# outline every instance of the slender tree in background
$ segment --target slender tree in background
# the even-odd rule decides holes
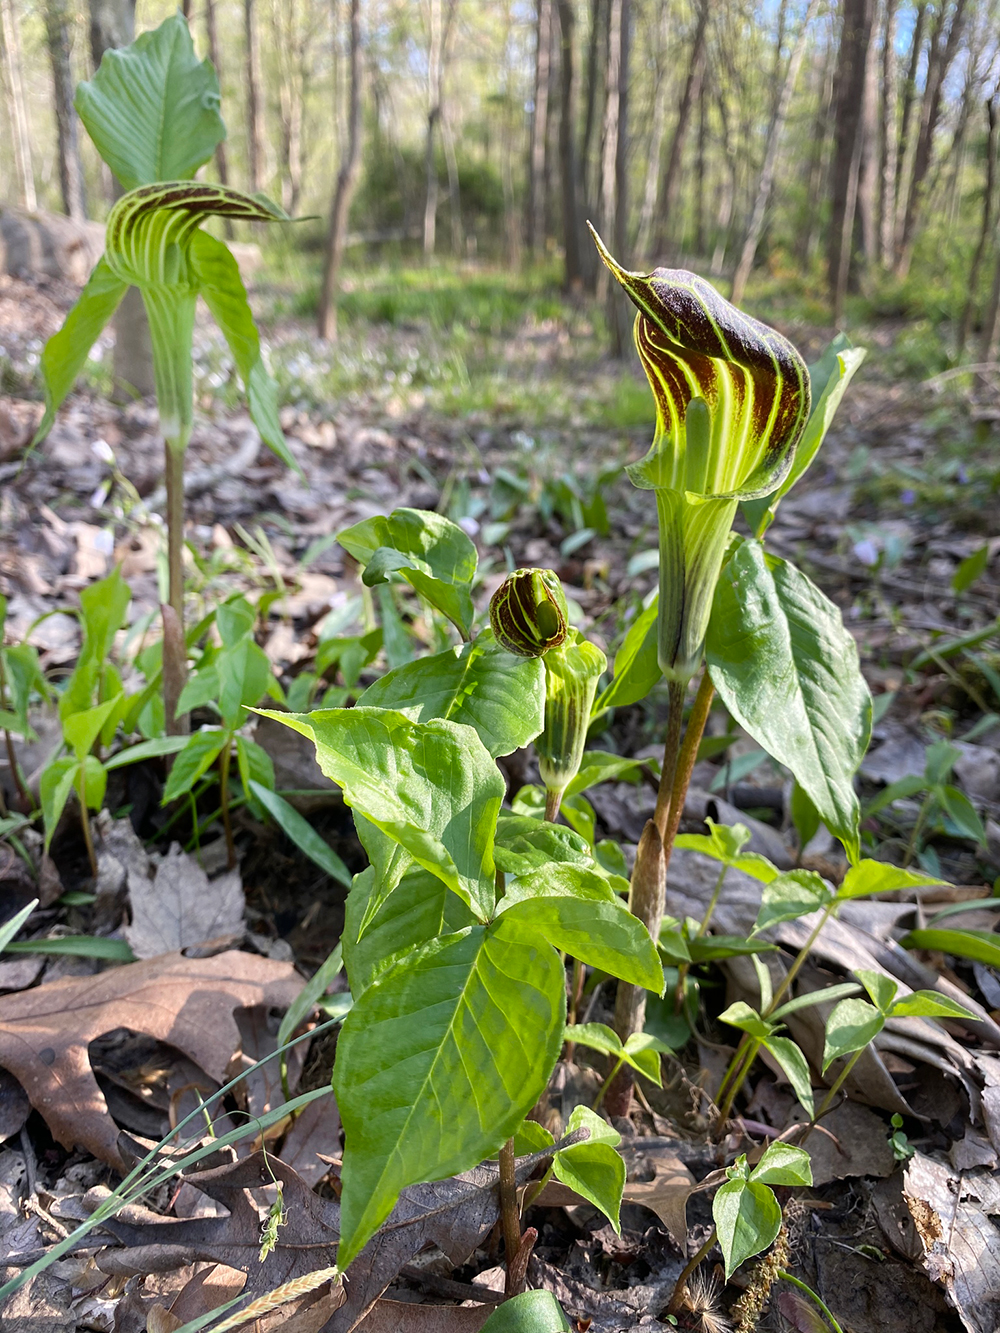
[[[560,120],[559,149],[565,258],[565,285],[570,290],[579,289],[583,282],[581,221],[579,214],[580,188],[579,167],[576,149],[575,22],[573,0],[557,0],[560,28]]]
[[[742,302],[746,286],[764,227],[766,211],[774,182],[779,147],[805,52],[809,27],[819,7],[820,0],[809,0],[786,70],[768,133],[764,158],[749,226],[734,277],[731,299],[735,305]]]
[[[676,250],[676,233],[674,216],[679,189],[684,148],[690,123],[692,110],[698,99],[705,68],[706,42],[710,7],[709,0],[698,0],[697,14],[684,87],[679,106],[667,164],[661,183],[657,211],[657,228],[654,248],[657,256]]]
[[[152,347],[146,314],[139,289],[133,286],[125,293],[112,322],[115,333],[113,364],[114,396],[120,401],[126,401],[134,395],[147,396],[156,392]],[[90,33],[91,53],[94,69],[98,68],[105,51],[129,45],[135,36],[135,0],[90,0]],[[122,193],[109,172],[112,200]]]
[[[528,170],[528,197],[526,209],[526,246],[533,255],[544,244],[546,208],[546,151],[548,139],[548,101],[550,81],[551,32],[553,17],[552,0],[536,0],[536,38],[533,106],[530,130]]]
[[[871,46],[875,4],[873,0],[843,0],[843,19],[836,78],[837,94],[834,155],[831,190],[831,210],[828,245],[828,273],[835,321],[841,317],[846,296],[853,252],[854,231],[865,124],[863,112],[868,59]]]
[[[438,176],[435,152],[436,133],[444,114],[444,82],[449,48],[457,7],[457,0],[444,0],[444,9],[441,0],[429,0],[427,79],[427,124],[425,142],[425,163],[426,189],[423,228],[423,249],[425,258],[432,256],[435,250],[438,195]]]
[[[598,121],[600,74],[602,65],[606,63],[609,19],[609,0],[589,0],[589,26],[584,81],[585,92],[584,115],[579,150],[581,201],[586,200],[587,212],[596,209],[599,191],[599,163],[592,170],[594,134]],[[598,189],[593,185],[596,178],[598,182]]]
[[[926,78],[919,129],[908,186],[895,268],[897,276],[905,277],[910,268],[918,220],[924,201],[926,181],[934,145],[934,138],[941,115],[945,80],[957,54],[968,10],[967,0],[955,0],[954,6],[944,2],[939,6],[929,48]]]
[[[336,292],[351,203],[358,180],[361,152],[361,59],[360,0],[351,0],[349,23],[349,83],[346,145],[336,183],[325,250],[323,279],[318,312],[318,332],[320,337],[333,340],[337,333]]]
[[[666,124],[666,106],[669,83],[666,63],[668,34],[672,15],[670,6],[662,3],[657,10],[653,70],[653,100],[649,142],[640,215],[635,245],[636,256],[642,260],[648,253],[655,211],[659,175]]]
[[[70,59],[70,15],[65,0],[47,0],[45,10],[46,39],[52,71],[53,99],[56,122],[60,184],[64,210],[69,217],[78,220],[86,217],[85,186],[79,148],[78,121],[73,105],[74,85]]]
[[[960,358],[968,344],[977,303],[976,295],[981,268],[993,228],[993,218],[995,202],[997,161],[998,121],[1000,117],[1000,84],[985,104],[988,129],[986,144],[986,180],[984,189],[981,226],[969,273],[968,292],[962,315],[957,343],[957,353]]]
[[[618,182],[616,168],[619,141],[622,137],[620,123],[623,80],[622,58],[623,44],[623,0],[608,0],[607,56],[605,71],[606,78],[599,181],[598,228],[602,235],[609,235],[614,225]],[[606,300],[609,288],[610,276],[606,267],[602,265],[597,279],[597,294],[602,303]]]
[[[264,121],[264,103],[262,95],[260,59],[255,0],[244,0],[244,26],[245,58],[244,73],[246,88],[247,171],[248,187],[251,193],[260,191],[263,187],[265,126]]]
[[[21,43],[17,10],[12,0],[0,0],[0,34],[3,50],[3,66],[11,120],[14,155],[21,200],[25,208],[33,213],[37,207],[30,129],[23,83]]]
[[[883,14],[881,41],[881,109],[880,132],[881,170],[879,186],[879,252],[881,264],[888,268],[893,263],[895,239],[895,207],[898,158],[897,120],[898,116],[898,78],[896,44],[898,21],[898,0],[885,0]]]

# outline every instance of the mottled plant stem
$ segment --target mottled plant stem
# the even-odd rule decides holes
[[[81,762],[77,782],[77,788],[80,807],[81,822],[85,845],[93,878],[96,882],[98,875],[98,870],[91,832],[86,799],[85,774],[85,767]]]
[[[220,757],[220,802],[227,852],[227,870],[235,869],[237,862],[236,852],[231,822],[229,798],[229,773],[231,758],[231,739],[227,738]]]
[[[521,1246],[520,1215],[518,1207],[514,1142],[512,1137],[502,1147],[499,1154],[499,1188],[501,1220],[505,1246],[506,1279],[505,1284],[505,1296],[509,1297],[515,1294],[514,1286],[517,1276],[515,1263]]]
[[[164,630],[162,672],[166,731],[168,735],[185,734],[187,730],[187,718],[176,718],[177,704],[186,679],[186,648],[184,634],[184,583],[183,560],[184,532],[184,450],[168,441],[165,445],[165,471],[168,560],[168,601],[162,608]]]
[[[545,820],[549,822],[556,822],[561,804],[562,792],[546,789],[545,811],[544,816]]]

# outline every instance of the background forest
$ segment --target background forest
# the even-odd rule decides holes
[[[670,1327],[693,1333],[997,1333],[1000,1308],[1000,0],[184,0],[0,0],[0,1323],[14,1333],[225,1333],[614,1333]]]
[[[353,275],[379,264],[434,257],[501,265],[508,271],[533,264],[571,290],[594,291],[604,280],[582,229],[587,217],[630,266],[682,265],[730,282],[737,303],[748,288],[757,304],[788,306],[816,321],[869,314],[951,325],[932,370],[967,348],[986,361],[995,354],[1000,286],[996,234],[999,15],[994,0],[903,0],[656,2],[641,0],[364,0],[356,5],[336,0],[205,0],[183,5],[199,47],[217,67],[232,129],[213,166],[218,179],[273,195],[291,214],[329,217],[338,176],[331,247]],[[2,0],[6,132],[0,141],[0,199],[100,219],[107,210],[111,181],[71,110],[72,90],[124,34],[156,24],[172,7],[150,0],[96,0],[88,8],[59,1]],[[297,308],[307,310],[319,289],[324,225],[317,219],[275,241],[281,270],[301,264]],[[617,350],[626,324],[623,302],[610,330]]]

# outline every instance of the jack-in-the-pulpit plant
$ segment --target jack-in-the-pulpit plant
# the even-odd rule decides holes
[[[655,437],[645,458],[627,469],[633,484],[655,492],[659,525],[660,569],[658,625],[658,661],[665,678],[687,683],[700,668],[713,597],[739,502],[772,494],[787,476],[811,410],[811,390],[807,364],[787,338],[732,306],[708,282],[687,271],[658,269],[648,276],[623,270],[594,233],[601,257],[638,309],[634,327],[635,344],[654,395],[656,417]]]
[[[598,860],[587,840],[564,826],[501,810],[506,785],[496,760],[548,732],[546,659],[572,642],[576,652],[591,648],[566,627],[565,595],[550,571],[521,571],[502,588],[494,605],[493,626],[460,645],[390,671],[365,691],[354,708],[268,714],[313,740],[320,766],[343,790],[371,864],[355,879],[346,908],[344,959],[355,1002],[338,1044],[334,1083],[345,1131],[340,1264],[348,1265],[387,1217],[402,1187],[463,1171],[531,1133],[521,1127],[549,1080],[564,1039],[567,985],[561,953],[660,994],[663,972],[650,934],[621,901],[627,883]],[[402,510],[351,528],[340,539],[364,563],[366,580],[403,579],[459,627],[476,572],[476,549],[461,528],[438,515]],[[607,1125],[583,1110],[577,1118],[592,1138],[558,1154],[564,1167],[616,1224],[625,1172],[609,1171]],[[559,714],[551,749],[564,766],[577,761],[589,720],[589,699],[573,712],[572,735]],[[514,620],[497,614],[515,594],[524,596]]]
[[[287,218],[281,209],[263,197],[192,179],[225,136],[216,74],[209,61],[198,62],[186,21],[178,12],[122,50],[108,50],[92,80],[79,86],[74,104],[97,149],[124,190],[107,219],[105,252],[60,330],[47,342],[42,357],[47,407],[34,442],[43,440],[103,328],[111,319],[130,284],[139,288],[148,317],[161,430],[164,437],[168,543],[168,611],[164,610],[164,696],[168,729],[172,729],[185,672],[183,624],[184,459],[193,424],[192,346],[196,301],[201,296],[224,334],[246,391],[249,411],[264,441],[290,466],[296,467],[278,423],[276,390],[262,359],[259,339],[236,261],[227,246],[200,228],[212,216],[268,222]]]

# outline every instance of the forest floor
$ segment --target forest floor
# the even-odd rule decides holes
[[[612,652],[655,578],[655,508],[621,473],[648,445],[652,404],[639,376],[601,354],[601,329],[539,279],[447,270],[378,274],[354,284],[342,303],[340,344],[317,344],[291,291],[267,272],[258,287],[288,443],[303,473],[295,478],[268,453],[239,407],[221,342],[207,325],[198,330],[198,423],[191,446],[188,498],[191,606],[203,607],[231,591],[276,591],[261,643],[287,687],[311,665],[323,634],[350,632],[360,587],[333,535],[352,522],[401,506],[435,508],[461,523],[479,544],[482,606],[511,562],[556,569],[589,636]],[[835,946],[816,952],[817,974],[838,981],[852,965],[900,966],[898,936],[946,902],[987,899],[1000,872],[1000,400],[996,386],[925,377],[914,330],[902,322],[871,325],[854,336],[870,350],[812,470],[781,507],[768,539],[774,553],[794,558],[844,611],[877,705],[874,741],[859,775],[870,847],[952,881],[942,901],[864,903],[844,920]],[[117,888],[91,884],[79,828],[68,822],[54,841],[42,887],[0,841],[1,918],[42,892],[28,937],[76,934],[163,941],[135,952],[145,973],[80,1025],[67,1010],[38,1022],[86,1081],[76,1149],[68,1151],[12,1075],[0,1069],[0,1251],[21,1264],[69,1232],[114,1182],[113,1153],[165,1133],[192,1079],[222,1076],[275,1047],[271,1014],[328,955],[340,937],[345,892],[277,831],[238,815],[239,870],[226,883],[228,953],[249,959],[218,979],[220,1006],[237,1016],[206,1046],[176,1018],[171,1041],[150,1035],[149,994],[166,994],[165,955],[192,941],[154,920],[122,868],[155,847],[169,844],[155,763],[119,770],[98,829]],[[822,1295],[847,1333],[995,1332],[1000,1323],[1000,969],[922,953],[910,967],[941,971],[986,1010],[976,1041],[896,1042],[835,1113],[814,1159],[815,1187],[788,1207],[793,1269]],[[137,634],[154,621],[164,575],[160,449],[155,405],[108,400],[109,342],[41,448],[22,459],[39,414],[37,358],[74,292],[0,278],[0,592],[8,598],[6,640],[35,643],[53,680],[70,670],[79,650],[78,592],[122,561]],[[709,1234],[710,1208],[694,1183],[796,1118],[789,1087],[758,1066],[739,1127],[716,1145],[707,1132],[728,1038],[710,1018],[748,986],[739,966],[728,966],[707,991],[707,1028],[665,1064],[664,1089],[648,1087],[624,1145],[630,1172],[620,1238],[579,1200],[536,1207],[529,1219],[540,1231],[528,1283],[553,1289],[582,1331],[658,1327],[684,1257]],[[11,1299],[4,1330],[169,1330],[236,1293],[256,1258],[260,1224],[232,1204],[239,1181],[229,1167],[151,1193],[114,1236],[99,1232]],[[364,1281],[375,1310],[358,1326],[322,1291],[283,1323],[284,1330],[477,1329],[499,1280],[495,1242],[456,1267],[430,1234],[418,1238],[396,1269]],[[684,827],[699,830],[706,813],[751,828],[754,847],[783,868],[795,863],[787,776],[742,735],[697,766]],[[260,724],[255,735],[276,762],[279,790],[313,790],[309,818],[354,872],[364,864],[347,810],[289,731]],[[271,1142],[295,1178],[285,1197],[320,1229],[341,1149],[336,1114],[328,1109]],[[982,838],[970,836],[916,794],[878,808],[886,785],[924,774],[928,746],[944,738],[955,745],[951,774],[982,820]],[[117,970],[91,957],[18,953],[0,959],[0,1009],[53,983]],[[608,783],[592,792],[600,835],[633,847],[655,799],[652,789]],[[642,756],[661,736],[666,700],[617,710],[600,746]],[[671,862],[667,911],[698,916],[712,886],[691,852]],[[224,861],[218,826],[184,849],[187,895],[205,894]],[[719,928],[746,937],[756,911],[743,876],[731,871],[720,906]],[[592,1068],[561,1063],[551,1094],[553,1123],[595,1083]],[[832,333],[778,308],[765,312],[814,360]],[[812,1329],[805,1303],[777,1288],[761,1327]],[[334,1046],[320,1038],[289,1079],[300,1091],[328,1080]],[[41,713],[37,741],[18,749],[30,786],[58,739],[57,723]],[[804,860],[834,880],[844,872],[834,842],[817,836]],[[281,1086],[250,1087],[239,1109],[256,1114],[281,1100]],[[899,1111],[913,1156],[893,1152],[888,1115]],[[999,910],[984,902],[962,927],[992,931]],[[529,759],[506,765],[513,790],[531,776]],[[706,1291],[707,1315],[725,1313],[719,1293]],[[591,1017],[607,1017],[607,996],[595,992]],[[332,1262],[320,1239],[311,1266]],[[709,732],[728,731],[720,709]]]

